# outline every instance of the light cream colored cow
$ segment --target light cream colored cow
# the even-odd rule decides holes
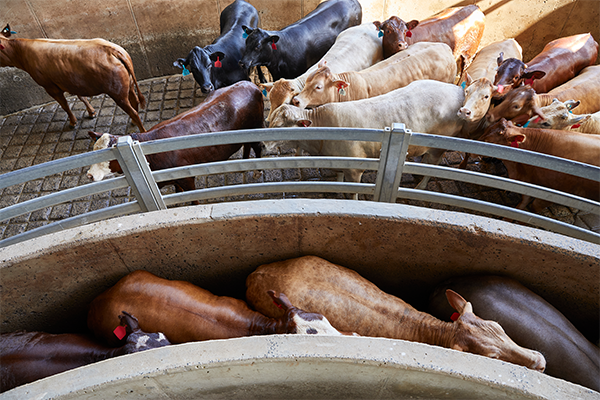
[[[580,128],[582,123],[590,118],[592,114],[577,115],[572,113],[572,110],[576,108],[580,102],[573,100],[569,100],[564,103],[555,98],[552,103],[540,108],[546,118],[542,120],[539,116],[535,116],[529,119],[527,123],[523,125],[524,127],[560,130],[570,130],[571,127]]]
[[[452,51],[448,45],[441,43],[420,42],[416,43],[386,59],[364,70],[335,73],[324,63],[320,63],[318,69],[307,78],[304,89],[292,99],[292,103],[300,108],[313,107],[332,102],[339,102],[350,101],[374,97],[405,86],[414,81],[424,79],[430,79],[453,84],[456,74],[456,64]]]
[[[356,71],[367,68],[383,59],[383,53],[381,40],[378,36],[378,31],[371,22],[348,28],[339,34],[334,44],[319,62],[326,61],[330,69],[335,72]],[[303,89],[308,76],[317,69],[318,62],[300,76],[294,79],[281,79],[272,83],[260,84],[261,89],[266,89],[271,108],[266,123],[271,120],[274,110],[282,104],[289,103],[293,97]]]
[[[600,111],[600,65],[593,65],[585,68],[574,78],[544,94],[538,94],[538,103],[539,107],[549,105],[555,98],[561,101],[566,101],[572,99],[582,102],[573,112],[576,114],[582,114],[595,113]]]
[[[484,77],[493,83],[498,66],[503,58],[514,58],[522,60],[522,48],[515,39],[508,39],[502,41],[494,42],[478,51],[472,62],[464,72],[460,80],[461,84],[467,81],[467,73],[473,81]]]

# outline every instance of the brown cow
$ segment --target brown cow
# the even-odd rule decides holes
[[[12,39],[9,24],[0,35],[0,67],[15,67],[25,71],[56,100],[68,114],[70,125],[75,126],[77,120],[70,109],[64,94],[66,92],[76,95],[85,105],[90,117],[95,117],[95,111],[84,96],[93,96],[105,93],[130,116],[141,132],[146,132],[138,114],[138,105],[145,109],[145,99],[139,89],[135,75],[132,61],[128,53],[121,47],[104,39],[74,40],[30,39]]]
[[[21,332],[7,333],[0,335],[0,367],[2,372],[0,376],[0,392],[62,372],[75,368],[117,356],[170,345],[168,339],[161,333],[146,333],[141,330],[137,318],[124,311],[117,317],[121,320],[116,326],[122,327],[125,338],[121,347],[108,347],[99,343],[87,335],[81,334],[51,334],[40,332]]]
[[[489,109],[486,115],[488,126],[503,118],[511,120],[516,123],[524,124],[527,120],[536,115],[545,120],[543,112],[538,105],[536,93],[530,86],[522,86],[509,92],[504,98],[501,103]]]
[[[219,89],[211,93],[202,103],[188,111],[166,121],[161,122],[147,132],[131,135],[132,139],[140,142],[201,133],[231,130],[263,128],[263,109],[264,105],[261,92],[255,85],[247,81],[240,81],[230,86]],[[229,144],[224,145],[200,147],[147,155],[146,157],[152,170],[157,170],[209,162],[226,160],[241,148],[242,144]],[[123,173],[117,160],[92,165],[87,174],[89,178],[99,182],[106,176],[113,173]],[[116,145],[118,137],[112,135],[89,132],[90,136],[97,141],[94,146],[95,151]],[[195,190],[195,177],[188,177],[169,182],[161,182],[159,186],[163,186],[171,183],[175,184],[177,192]],[[245,146],[244,158],[248,158],[250,150],[249,145],[254,148],[256,156],[260,157],[261,151],[259,143],[252,143]]]
[[[383,31],[383,50],[384,58],[389,57],[399,51],[405,49],[409,45],[419,42],[442,42],[450,46],[457,61],[459,74],[469,65],[476,53],[482,37],[485,25],[485,16],[477,5],[469,5],[464,7],[450,8],[420,22],[415,20],[405,23],[399,18],[394,16],[382,23],[375,21],[375,26]]]
[[[450,321],[453,311],[447,304],[445,293],[447,289],[457,291],[468,297],[474,308],[481,317],[500,323],[510,337],[519,345],[539,351],[544,354],[547,363],[546,374],[586,386],[596,391],[600,391],[600,350],[582,335],[565,316],[550,304],[518,282],[510,278],[500,276],[486,275],[454,278],[439,285],[431,295],[429,310],[435,316],[443,320]]]
[[[600,137],[596,135],[588,135],[576,132],[529,128],[521,128],[514,126],[512,122],[502,119],[495,124],[490,126],[480,140],[492,143],[515,147],[536,152],[547,154],[597,166],[600,166]],[[595,200],[600,202],[600,183],[571,175],[542,168],[505,160],[503,162],[507,169],[509,178],[518,180],[554,189]],[[535,199],[531,205],[532,211],[539,212],[550,204],[545,200]],[[523,210],[532,200],[530,196],[523,195],[522,200],[516,207]]]
[[[556,39],[547,44],[539,54],[526,64],[516,58],[509,58],[505,60],[499,60],[499,66],[494,84],[499,87],[494,97],[501,97],[508,91],[525,84],[530,84],[537,93],[545,93],[571,79],[584,68],[594,63],[598,54],[598,44],[589,33]]]
[[[142,322],[140,326],[144,331],[153,332],[162,331],[174,343],[230,338],[255,335],[295,333],[300,334],[319,334],[340,335],[321,314],[309,313],[293,306],[284,293],[277,294],[271,290],[265,291],[271,302],[281,310],[282,315],[277,318],[270,318],[250,309],[244,301],[234,298],[214,295],[210,292],[188,282],[164,279],[145,271],[139,270],[129,274],[120,280],[112,287],[93,300],[88,313],[88,327],[102,341],[112,345],[118,345],[122,342],[112,332],[119,323],[117,316],[123,308],[136,314]]]
[[[537,101],[539,106],[544,106],[550,104],[555,98],[561,101],[575,100],[580,101],[580,105],[573,111],[576,114],[583,114],[594,113],[600,111],[600,65],[589,66],[582,70],[576,77],[553,89],[546,94],[537,94]]]
[[[315,256],[306,256],[299,258],[281,261],[261,266],[246,278],[247,300],[258,311],[274,317],[282,314],[264,293],[264,289],[285,290],[292,302],[305,309],[321,313],[338,329],[356,332],[361,335],[384,337],[422,342],[499,359],[542,371],[545,367],[545,359],[539,352],[526,349],[515,344],[496,322],[483,320],[472,313],[472,306],[454,291],[447,291],[448,302],[461,314],[455,323],[443,322],[428,314],[418,311],[400,299],[384,292],[355,272]]]

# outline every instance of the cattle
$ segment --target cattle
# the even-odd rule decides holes
[[[598,347],[586,339],[564,315],[542,298],[517,281],[507,277],[490,275],[468,276],[453,278],[438,285],[430,297],[429,306],[430,313],[441,320],[449,321],[453,312],[445,300],[445,292],[449,289],[460,293],[469,299],[478,315],[482,318],[498,322],[503,328],[508,336],[521,346],[539,351],[543,354],[546,360],[546,374],[588,387],[596,391],[600,391],[600,355]]]
[[[522,128],[514,126],[512,122],[502,119],[496,123],[490,126],[479,140],[502,145],[509,146],[573,160],[593,165],[600,166],[600,137],[595,135],[587,135],[576,132],[552,130],[548,129]],[[588,198],[596,201],[600,201],[600,183],[598,182],[555,171],[511,161],[504,160],[509,178],[534,184]],[[549,203],[544,200],[536,199],[531,202],[531,197],[523,194],[522,199],[516,208],[523,209],[531,203],[530,208],[535,212],[541,212]]]
[[[0,67],[15,67],[26,71],[36,83],[43,87],[50,96],[55,99],[68,116],[70,125],[75,127],[77,120],[70,109],[64,94],[66,92],[76,95],[84,103],[90,119],[95,116],[95,111],[84,96],[93,96],[105,93],[114,100],[117,105],[125,111],[141,132],[145,130],[138,113],[138,107],[146,108],[146,101],[139,88],[135,75],[132,61],[128,53],[121,47],[104,39],[72,40],[42,39],[12,39],[9,24],[0,33]]]
[[[522,59],[522,49],[518,42],[514,39],[506,39],[506,40],[494,42],[486,46],[477,52],[472,62],[465,70],[459,82],[466,84],[467,79],[466,75],[469,75],[471,80],[476,80],[485,77],[491,82],[494,82],[498,66],[498,61],[504,57],[511,58]]]
[[[600,134],[600,111],[593,114],[588,114],[589,118],[586,120],[581,122],[579,128],[575,125],[567,130],[588,134],[596,134],[596,135]]]
[[[530,85],[538,93],[545,93],[571,79],[584,68],[594,63],[598,54],[598,44],[589,33],[556,39],[548,43],[539,54],[526,64],[522,61],[514,58],[509,58],[500,62],[494,84],[498,87],[495,97],[501,97],[507,92],[525,83]]]
[[[259,84],[261,88],[267,91],[267,96],[270,103],[270,109],[267,119],[267,123],[271,120],[274,110],[283,104],[290,103],[292,98],[304,88],[306,79],[322,62],[326,62],[331,71],[335,73],[350,71],[359,71],[369,67],[382,60],[382,46],[376,30],[372,23],[366,23],[356,26],[350,27],[340,33],[336,39],[333,45],[317,64],[315,64],[299,77],[290,80],[282,78],[274,82]]]
[[[524,123],[533,116],[537,115],[543,120],[545,116],[538,104],[537,97],[534,89],[527,85],[512,90],[506,94],[501,103],[489,109],[486,115],[488,126],[504,118],[508,120],[512,120],[516,123]],[[493,93],[489,98],[492,99]]]
[[[577,115],[572,113],[572,110],[576,108],[580,103],[579,101],[569,100],[564,103],[555,98],[552,103],[546,106],[540,108],[545,117],[542,121],[541,117],[535,116],[527,121],[522,127],[550,129],[559,130],[566,130],[570,128],[576,128],[590,118],[591,114]]]
[[[119,347],[109,347],[98,342],[88,335],[84,334],[52,334],[41,332],[19,332],[7,333],[0,335],[0,347],[2,351],[0,355],[0,392],[62,372],[117,356],[170,345],[169,340],[161,333],[147,333],[141,330],[137,318],[123,310],[118,316],[116,327],[122,328],[123,344]]]
[[[284,293],[278,293],[268,289],[265,293],[277,307],[281,307],[282,315],[276,318],[271,318],[250,309],[244,301],[230,297],[218,296],[189,282],[163,279],[147,271],[139,270],[127,275],[92,301],[88,314],[88,328],[103,342],[117,347],[122,341],[112,333],[118,323],[117,316],[120,310],[125,308],[136,314],[141,321],[140,326],[144,331],[152,332],[161,331],[175,344],[187,342],[230,338],[254,335],[279,334],[318,334],[341,335],[321,314],[307,312],[293,306]]]
[[[415,132],[430,133],[447,136],[460,136],[464,122],[456,115],[464,100],[464,90],[459,86],[431,80],[417,80],[404,87],[373,98],[339,103],[330,103],[311,109],[301,109],[295,106],[285,104],[277,109],[269,127],[347,127],[381,129],[392,126],[393,123],[402,122],[409,129]],[[314,144],[309,141],[296,141],[295,145],[313,155],[360,157],[379,157],[380,144],[370,142],[328,141]],[[409,157],[423,156],[422,161],[431,164],[438,164],[445,150],[411,146],[408,153]],[[358,170],[344,170],[344,176],[347,181],[360,182],[363,171]],[[416,187],[422,189],[426,187],[428,178],[424,178]]]
[[[539,106],[544,106],[550,104],[555,98],[561,101],[574,100],[580,101],[580,105],[573,111],[576,114],[583,114],[594,113],[600,111],[600,65],[589,66],[582,70],[576,77],[553,89],[546,94],[537,94],[537,101]]]
[[[324,315],[336,329],[355,332],[362,336],[381,337],[421,342],[490,357],[525,366],[542,372],[545,367],[544,357],[539,352],[523,348],[514,343],[496,322],[483,320],[474,314],[470,303],[454,291],[446,291],[449,303],[461,316],[453,323],[442,321],[428,314],[417,310],[399,298],[384,292],[354,271],[315,256],[305,256],[262,265],[249,275],[246,281],[246,298],[251,306],[262,313],[275,317],[282,314],[264,293],[266,287],[286,292],[291,301],[301,307]]]
[[[409,45],[419,42],[439,42],[446,43],[453,51],[460,72],[469,65],[476,53],[482,37],[485,25],[485,16],[477,5],[469,5],[464,7],[450,8],[420,22],[415,20],[405,23],[399,18],[394,16],[382,23],[376,20],[373,24],[384,33],[382,41],[384,58],[388,58],[399,51],[406,49]]]
[[[319,4],[317,8],[301,19],[279,31],[267,31],[259,28],[253,29],[246,27],[244,29],[247,35],[245,48],[239,61],[241,67],[245,70],[255,66],[266,66],[274,81],[284,78],[292,79],[297,77],[320,60],[331,47],[339,33],[351,26],[360,25],[362,18],[362,9],[360,3],[356,0],[328,0]]]
[[[145,133],[131,135],[132,139],[141,142],[201,133],[231,130],[263,128],[263,110],[264,106],[261,92],[253,83],[246,81],[240,81],[230,86],[214,91],[199,105],[169,120],[161,122]],[[199,147],[146,155],[151,170],[157,170],[202,163],[226,160],[241,148],[241,144],[222,145]],[[113,160],[92,165],[86,175],[94,181],[100,181],[106,176],[113,173],[123,173],[117,161]],[[88,132],[95,141],[94,150],[98,150],[114,146],[119,138],[113,135]],[[170,182],[161,182],[159,186],[174,184],[177,192],[195,190],[195,177],[187,177]],[[245,144],[244,157],[248,158],[250,151],[249,145],[254,148],[256,156],[260,157],[260,143]]]
[[[209,45],[202,47],[197,46],[192,49],[186,58],[180,58],[174,62],[174,66],[184,69],[185,75],[188,68],[203,93],[208,93],[216,89],[227,86],[242,80],[249,80],[248,76],[238,63],[245,45],[244,32],[241,26],[246,26],[256,29],[259,18],[257,10],[250,4],[243,0],[236,0],[225,8],[220,16],[220,35]]]
[[[430,43],[425,42],[412,45],[406,50],[398,53],[393,56],[362,71],[351,71],[334,74],[327,65],[322,65],[307,78],[304,89],[292,99],[292,103],[300,108],[313,107],[328,103],[350,101],[374,97],[405,86],[414,81],[424,79],[430,79],[453,84],[456,73],[456,64],[449,46],[443,43]]]

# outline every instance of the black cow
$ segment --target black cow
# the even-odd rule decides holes
[[[259,28],[255,29],[246,26],[242,27],[247,34],[246,45],[239,64],[247,73],[250,67],[265,65],[272,76],[274,81],[284,78],[293,79],[305,72],[309,67],[318,62],[334,43],[339,33],[349,27],[359,25],[362,19],[362,8],[357,0],[328,0],[318,5],[316,9],[301,19],[279,31],[266,31]]]
[[[256,27],[259,19],[257,10],[250,4],[242,0],[236,0],[224,9],[220,16],[220,36],[213,41],[213,43],[203,48],[197,46],[192,49],[186,58],[179,58],[173,65],[184,69],[184,75],[187,66],[204,94],[220,88],[231,85],[236,82],[249,79],[246,73],[238,64],[245,44],[244,32],[242,26]]]

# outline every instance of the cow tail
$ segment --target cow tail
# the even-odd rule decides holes
[[[139,88],[134,72],[132,61],[128,53],[123,50],[119,49],[114,49],[113,55],[123,64],[130,75],[136,90],[138,99],[141,109],[146,108],[146,100]]]

